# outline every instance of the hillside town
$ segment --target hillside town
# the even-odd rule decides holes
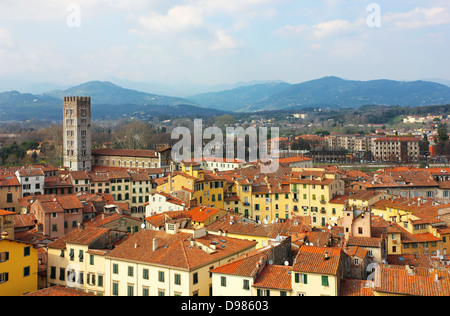
[[[450,167],[423,167],[413,164],[383,168],[371,172],[345,169],[333,164],[315,165],[313,158],[297,155],[276,158],[278,169],[272,173],[261,173],[262,161],[252,162],[206,157],[178,162],[172,160],[171,147],[162,147],[158,150],[91,149],[91,125],[90,97],[66,97],[64,101],[63,144],[64,166],[34,164],[0,169],[0,296],[95,296],[387,296],[391,295],[418,296],[450,296],[450,258],[447,253],[450,241]],[[368,145],[378,148],[381,162],[390,150],[400,158],[419,154],[416,139],[396,136],[373,139],[332,135],[326,140],[337,146],[359,146],[363,153]]]

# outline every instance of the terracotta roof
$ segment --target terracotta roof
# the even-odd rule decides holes
[[[355,246],[351,246],[346,248],[345,247],[344,251],[347,255],[351,257],[355,256],[363,259],[367,256],[368,252],[369,251],[361,247]]]
[[[84,245],[88,245],[105,234],[110,232],[110,229],[94,227],[88,227],[84,229],[76,229],[67,234],[62,237],[51,243],[46,247],[50,248],[65,249],[66,243],[70,243]]]
[[[189,212],[192,218],[192,221],[197,222],[203,222],[212,217],[216,215],[216,214],[222,210],[215,208],[203,206],[197,206],[197,207],[190,209]]]
[[[339,248],[333,248],[319,247],[309,246],[303,245],[300,249],[294,262],[293,267],[293,271],[318,274],[337,275],[341,266],[342,252]],[[328,257],[325,256],[326,253]]]
[[[72,171],[71,170],[70,175],[74,180],[90,180],[89,175],[87,171]]]
[[[393,294],[419,296],[450,296],[450,285],[449,270],[440,271],[438,270],[433,270],[426,275],[419,275],[412,273],[408,270],[403,268],[381,267],[378,273],[375,273],[375,284],[374,291]],[[438,280],[434,279],[437,275]]]
[[[348,204],[349,196],[345,195],[339,195],[329,201],[329,203],[338,204]]]
[[[100,149],[93,149],[92,151],[92,155],[116,156],[131,157],[155,158],[157,158],[159,154],[155,151],[151,150],[136,150],[120,149],[116,149],[102,148]]]
[[[115,214],[108,215],[104,214],[96,216],[93,221],[89,220],[82,223],[88,227],[101,227],[115,221],[118,221],[123,218],[136,221],[136,223],[142,223],[142,221],[138,218],[121,214],[117,213],[113,213]]]
[[[37,220],[35,215],[33,214],[16,214],[14,220],[14,226],[15,228],[28,227],[34,226],[37,224]]]
[[[312,158],[310,158],[302,156],[292,156],[294,157],[279,158],[278,161],[281,164],[286,164],[298,162],[311,161],[312,161]]]
[[[194,239],[195,246],[191,246],[191,234],[183,233],[178,233],[174,235],[168,234],[162,231],[143,230],[129,238],[110,252],[106,257],[120,259],[174,267],[186,269],[195,269],[209,263],[218,261],[222,258],[228,257],[240,252],[254,248],[258,242],[232,238],[223,236],[216,236],[209,234],[203,237]],[[153,241],[157,237],[157,249],[153,251]],[[216,251],[209,247],[213,242],[216,243]],[[198,248],[198,246],[210,249],[207,251]]]
[[[15,175],[11,174],[9,175],[0,175],[0,187],[19,186],[20,186],[20,182],[18,180]]]
[[[147,217],[146,216],[145,220],[154,227],[160,227],[164,225],[165,225],[166,221],[169,220],[184,218],[188,218],[190,219],[191,217],[187,211],[169,211],[171,212],[166,212]]]
[[[0,216],[16,215],[16,213],[14,212],[3,210],[0,209]]]
[[[35,176],[45,176],[45,174],[43,170],[41,169],[34,168],[32,169],[19,169],[17,172],[20,177]]]
[[[266,265],[258,276],[253,285],[253,287],[258,288],[265,288],[272,289],[285,290],[289,291],[292,290],[292,278],[289,272],[293,270],[290,266],[270,265]]]
[[[428,268],[433,268],[434,266],[428,255],[414,254],[402,254],[400,255],[387,255],[387,261],[389,265],[406,266],[410,266]]]
[[[374,296],[373,289],[372,291],[373,282],[364,280],[346,279],[341,281],[340,290],[340,296]]]
[[[257,274],[260,268],[256,266],[260,260],[266,260],[269,248],[263,248],[254,250],[231,261],[211,270],[212,273],[226,274],[233,275],[252,277]]]
[[[369,247],[372,248],[380,248],[381,246],[381,238],[370,237],[366,237],[350,236],[347,242],[347,245],[350,246]]]
[[[54,296],[58,297],[58,296],[62,297],[69,296],[97,296],[94,294],[92,294],[73,289],[60,286],[54,286],[52,287],[46,288],[30,293],[24,295],[27,296]]]

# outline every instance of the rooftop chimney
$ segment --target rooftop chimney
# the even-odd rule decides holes
[[[158,238],[154,237],[156,238],[153,238],[153,251],[156,251],[158,247]]]

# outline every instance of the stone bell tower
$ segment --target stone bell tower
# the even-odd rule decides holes
[[[91,171],[92,164],[91,147],[91,97],[64,97],[63,110],[63,165],[73,171]]]

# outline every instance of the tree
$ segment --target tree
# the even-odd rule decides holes
[[[445,153],[446,143],[449,139],[447,128],[447,125],[445,124],[440,123],[438,127],[438,135],[436,136],[435,141],[438,147],[439,153],[439,154],[443,155],[447,153]]]

